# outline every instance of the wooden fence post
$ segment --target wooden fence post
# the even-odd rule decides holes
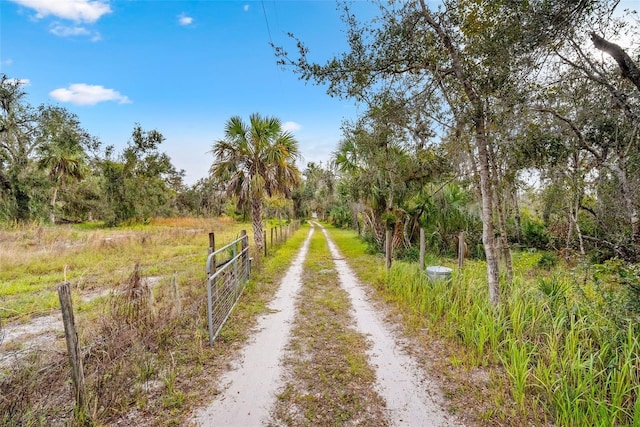
[[[174,308],[174,314],[177,315],[181,312],[181,302],[179,290],[177,280],[177,273],[174,273],[173,277],[172,278],[172,290],[174,302],[173,310]]]
[[[464,263],[464,259],[466,252],[465,234],[463,230],[459,233],[458,240],[458,265],[459,269],[462,269]]]
[[[214,232],[210,232],[209,235],[209,244],[208,253],[211,254],[215,252],[215,237]],[[216,270],[217,266],[216,265],[216,256],[214,255],[212,259],[211,271],[210,274],[213,274]]]
[[[265,229],[263,232],[263,239],[264,253],[264,257],[267,257],[268,253],[267,242],[267,233]]]
[[[241,243],[242,263],[244,270],[243,274],[248,280],[249,272],[249,255],[247,250],[248,246],[248,239],[246,230],[241,230],[240,233]],[[264,244],[266,248],[266,241]]]
[[[385,249],[386,263],[386,267],[387,271],[389,271],[391,267],[392,261],[392,234],[391,230],[386,230],[385,237]]]
[[[425,232],[424,228],[420,228],[420,253],[419,257],[420,263],[420,272],[424,272],[425,268],[425,257],[426,247],[425,236]]]
[[[72,371],[72,379],[74,388],[76,404],[76,414],[86,414],[85,381],[82,362],[82,356],[80,351],[74,317],[69,283],[64,283],[58,287],[58,293],[61,307],[68,353]]]

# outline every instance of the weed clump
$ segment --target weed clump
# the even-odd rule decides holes
[[[10,367],[4,369],[0,378],[0,425],[7,426],[38,425],[45,420],[47,425],[88,425],[114,422],[135,407],[143,409],[143,413],[160,413],[165,409],[162,402],[168,402],[171,409],[179,409],[184,402],[183,381],[177,371],[179,367],[171,359],[176,347],[189,351],[194,340],[202,340],[197,331],[202,328],[205,306],[190,288],[200,284],[194,281],[181,284],[186,288],[181,292],[180,311],[174,310],[176,293],[163,282],[152,290],[143,277],[141,265],[137,262],[122,289],[112,291],[97,320],[92,322],[79,321],[79,336],[83,353],[83,362],[88,399],[88,412],[82,420],[74,416],[74,399],[69,380],[69,368],[66,352],[25,351],[26,356]]]

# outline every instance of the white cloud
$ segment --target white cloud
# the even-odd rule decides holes
[[[6,59],[1,61],[0,60],[0,65],[9,66],[11,66],[13,63],[13,59],[9,58]]]
[[[10,0],[25,7],[35,10],[37,20],[50,15],[60,18],[80,22],[94,23],[105,14],[111,13],[111,9],[108,1],[99,0]]]
[[[243,8],[243,9],[246,13],[250,8],[250,5],[246,4],[245,4]]]
[[[282,129],[283,131],[294,132],[303,128],[302,127],[301,125],[295,122],[289,121],[286,122],[282,124]]]
[[[91,37],[91,41],[97,41],[101,40],[101,36],[99,32],[92,31],[85,27],[81,26],[69,26],[56,22],[50,26],[49,32],[57,36],[62,37],[71,37],[84,36]]]
[[[194,20],[193,17],[191,17],[185,14],[186,13],[180,13],[182,14],[178,15],[178,21],[180,25],[184,26],[188,26],[192,24]]]
[[[84,27],[76,26],[67,26],[57,23],[51,26],[49,31],[53,34],[61,37],[80,36],[89,35],[90,33],[88,29]]]
[[[61,102],[69,102],[78,105],[94,105],[100,102],[113,101],[123,104],[128,104],[132,102],[129,98],[112,89],[107,89],[100,85],[89,85],[82,83],[71,84],[68,88],[59,88],[54,90],[49,93],[51,97]]]
[[[14,84],[16,84],[22,86],[29,86],[30,84],[30,80],[28,79],[18,79],[10,78],[6,80],[6,82],[13,85]]]

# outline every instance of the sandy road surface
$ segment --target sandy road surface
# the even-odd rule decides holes
[[[224,390],[211,405],[198,412],[195,417],[196,424],[202,426],[231,426],[246,427],[267,425],[270,409],[275,400],[275,393],[280,382],[282,368],[281,361],[289,336],[295,313],[295,298],[300,288],[303,265],[314,229],[312,228],[302,247],[282,280],[280,287],[274,299],[269,305],[270,312],[258,318],[258,330],[241,353],[240,357],[233,369],[224,376],[221,382]]]
[[[443,426],[460,425],[442,409],[437,385],[431,382],[421,371],[416,361],[401,348],[391,327],[381,319],[381,313],[374,308],[367,298],[363,288],[329,236],[324,227],[322,230],[328,243],[343,288],[349,295],[351,302],[357,330],[370,338],[371,346],[368,352],[369,360],[376,372],[378,393],[386,400],[389,425],[424,426]]]
[[[342,287],[349,294],[356,329],[370,340],[371,344],[367,354],[370,363],[376,371],[376,391],[385,399],[388,424],[394,426],[456,426],[461,425],[441,407],[441,399],[436,385],[430,382],[421,371],[416,361],[402,349],[391,327],[384,322],[382,314],[369,302],[361,285],[323,228],[316,223],[282,281],[280,289],[269,307],[272,311],[258,319],[258,331],[243,350],[236,366],[224,376],[221,386],[225,389],[212,403],[195,414],[194,421],[198,426],[239,426],[248,427],[274,424],[269,415],[282,381],[282,360],[285,348],[290,338],[291,325],[296,314],[295,300],[300,288],[303,265],[315,227],[321,228],[327,240]]]

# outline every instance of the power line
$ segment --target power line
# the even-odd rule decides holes
[[[276,55],[276,48],[273,42],[268,19],[264,2],[264,0],[261,1],[261,2],[266,25],[270,43],[270,45],[273,51],[274,55]],[[277,79],[279,84],[282,85],[281,74],[280,72],[281,70],[279,66],[277,61],[275,61],[275,66],[278,72],[275,74],[278,76]],[[277,17],[277,9],[276,11],[276,19]],[[275,7],[275,1],[274,3],[274,9]]]
[[[271,46],[273,47],[274,45],[272,39],[269,22],[267,17],[266,10],[264,3],[264,0],[261,1],[264,16],[268,33],[269,38]]]

